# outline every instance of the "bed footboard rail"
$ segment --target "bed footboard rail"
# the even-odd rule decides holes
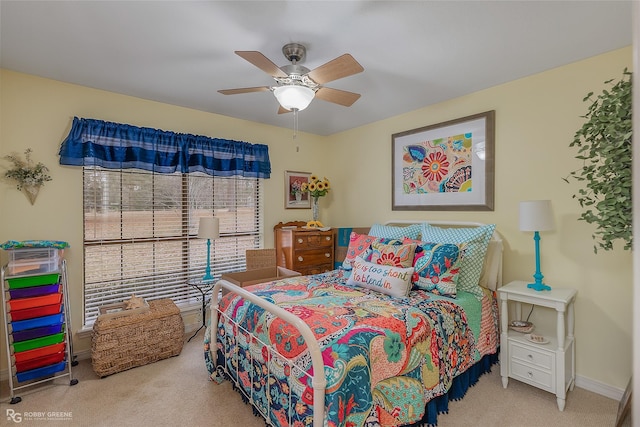
[[[274,304],[226,280],[219,280],[213,288],[210,308],[211,322],[210,332],[212,345],[210,346],[211,360],[216,361],[216,346],[218,330],[220,290],[226,289],[259,306],[270,313],[294,326],[305,340],[310,355],[313,368],[312,384],[314,391],[313,406],[314,404],[313,427],[322,427],[324,423],[326,379],[321,351],[314,334],[309,327],[302,319]]]

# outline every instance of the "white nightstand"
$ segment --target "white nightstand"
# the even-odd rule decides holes
[[[527,287],[527,281],[514,281],[498,289],[499,297],[501,301],[501,335],[500,358],[503,387],[506,388],[510,377],[547,391],[556,394],[559,411],[564,411],[566,392],[573,389],[575,377],[574,303],[577,290],[569,288],[553,288],[549,291],[536,291]],[[557,311],[556,334],[534,329],[533,333],[545,336],[550,341],[545,344],[534,343],[526,339],[526,335],[509,329],[509,321],[508,304],[509,300],[515,302],[516,320],[522,320],[522,303],[552,308]]]

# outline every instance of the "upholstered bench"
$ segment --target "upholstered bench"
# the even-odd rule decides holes
[[[98,316],[93,327],[92,344],[91,349],[93,370],[100,378],[132,368],[181,354],[184,340],[184,325],[179,309],[171,299],[150,300],[148,310],[141,311],[133,310],[129,314],[127,309],[121,312]]]

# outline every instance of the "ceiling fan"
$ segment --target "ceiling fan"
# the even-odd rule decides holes
[[[298,64],[306,57],[306,47],[298,43],[288,43],[282,47],[283,54],[292,64],[279,67],[259,51],[235,51],[235,53],[273,77],[278,85],[218,90],[221,94],[228,95],[266,91],[272,91],[280,104],[278,114],[304,110],[315,97],[330,102],[349,107],[360,98],[360,94],[322,86],[326,83],[364,71],[363,67],[349,54],[342,55],[312,70]]]

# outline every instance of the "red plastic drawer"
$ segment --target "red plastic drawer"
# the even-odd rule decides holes
[[[27,361],[33,359],[43,357],[48,355],[55,354],[60,352],[64,352],[67,343],[62,342],[64,343],[60,343],[21,352],[17,353],[14,353],[15,363]]]
[[[58,363],[63,361],[65,356],[65,351],[60,352],[32,359],[20,362],[16,362],[15,366],[17,372],[22,372],[33,369],[53,364]]]
[[[63,304],[60,303],[51,305],[21,310],[17,310],[9,312],[10,321],[14,321],[30,319],[32,318],[51,315],[61,313],[62,311]]]
[[[61,302],[62,297],[62,293],[51,294],[42,296],[26,298],[22,298],[8,301],[9,309],[10,312],[17,310],[21,310],[38,307],[57,304]]]

